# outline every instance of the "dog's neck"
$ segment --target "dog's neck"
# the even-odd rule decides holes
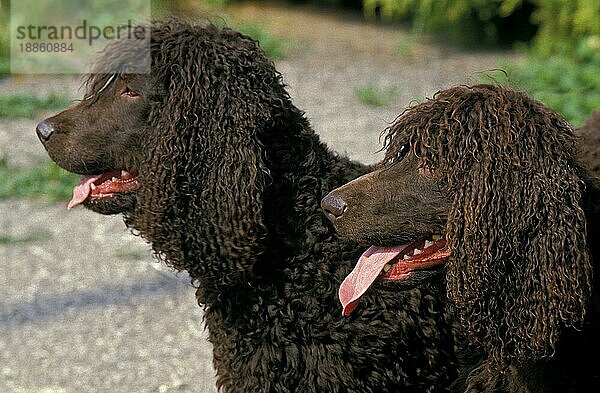
[[[336,155],[324,144],[309,126],[303,117],[293,123],[304,125],[293,132],[281,133],[276,137],[272,137],[263,140],[272,181],[265,191],[264,200],[265,219],[268,230],[268,241],[271,246],[267,250],[277,250],[278,255],[265,255],[258,269],[267,267],[270,271],[282,269],[281,262],[294,260],[297,266],[302,266],[297,256],[306,255],[315,255],[315,251],[324,243],[332,247],[339,247],[341,253],[346,249],[356,250],[356,246],[340,237],[320,209],[320,201],[329,191],[365,173],[368,167]]]

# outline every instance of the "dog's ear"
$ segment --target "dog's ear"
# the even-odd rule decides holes
[[[450,129],[445,141],[453,152],[440,167],[448,173],[448,183],[454,199],[447,224],[447,234],[453,257],[448,265],[448,295],[455,305],[468,334],[485,349],[492,364],[505,365],[511,360],[524,361],[552,355],[562,328],[576,326],[582,322],[591,290],[592,269],[587,245],[585,215],[580,205],[585,186],[580,179],[573,132],[564,120],[538,103],[519,93],[508,92],[485,99],[461,98],[459,106],[450,111],[446,123]]]
[[[272,123],[273,102],[269,102],[271,86],[279,86],[279,76],[267,60],[254,42],[232,31],[209,26],[179,35],[186,41],[164,40],[161,45],[170,49],[152,70],[166,83],[159,103],[151,110],[148,146],[152,179],[143,182],[156,188],[145,192],[150,206],[138,206],[139,210],[151,210],[154,216],[151,220],[170,224],[154,232],[151,240],[156,249],[160,249],[170,264],[188,270],[193,277],[213,277],[220,282],[227,280],[234,282],[250,272],[256,258],[262,251],[265,229],[263,213],[263,191],[269,180],[269,172],[265,162],[265,153],[260,138],[261,132]],[[203,250],[202,255],[183,255],[187,250]],[[141,220],[145,220],[148,213],[144,212]]]

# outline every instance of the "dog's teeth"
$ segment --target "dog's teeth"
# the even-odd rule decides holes
[[[91,190],[95,190],[96,189],[96,185],[93,183],[92,182],[90,186]]]
[[[122,170],[121,173],[121,177],[123,177],[130,176],[129,172],[128,172],[124,170]]]
[[[424,248],[426,248],[430,247],[433,243],[432,241],[426,240],[425,243]]]
[[[408,255],[404,255],[403,259],[405,260],[409,260],[412,258]]]
[[[113,176],[111,180],[114,181],[112,182],[118,181],[118,178],[114,176]]]
[[[391,269],[392,265],[390,264],[386,264],[383,269],[386,273]]]
[[[413,253],[413,255],[417,255],[423,252],[421,251],[423,250],[421,250],[417,248],[416,247]]]
[[[440,235],[433,235],[432,238],[433,241],[437,241],[441,239],[443,237]]]

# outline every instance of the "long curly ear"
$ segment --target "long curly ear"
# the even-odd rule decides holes
[[[407,110],[398,120],[392,131],[398,133],[398,140],[410,140],[416,155],[442,178],[453,202],[448,218],[447,237],[452,256],[447,267],[447,292],[470,339],[484,348],[491,365],[502,367],[513,361],[530,360],[552,355],[563,327],[576,326],[582,322],[591,290],[592,269],[586,238],[586,223],[584,213],[580,205],[584,188],[575,159],[575,138],[569,125],[557,115],[521,93],[494,86],[481,85],[470,88],[459,87],[440,92],[431,100]]]
[[[264,161],[264,150],[259,138],[261,130],[272,126],[273,97],[284,98],[282,91],[272,92],[280,87],[279,76],[255,42],[227,29],[220,29],[213,26],[195,27],[184,24],[171,23],[153,34],[153,71],[159,82],[164,82],[164,92],[150,111],[150,127],[147,144],[149,161],[147,172],[141,171],[142,183],[148,185],[139,192],[134,224],[174,268],[188,270],[190,276],[235,281],[249,273],[256,258],[262,251],[262,241],[266,232],[263,220],[263,191],[268,180],[268,170]]]
[[[591,293],[591,264],[587,246],[585,215],[580,205],[583,189],[575,159],[575,145],[573,132],[565,121],[539,104],[516,92],[490,90],[481,95],[474,93],[458,99],[449,119],[451,134],[459,154],[446,170],[452,171],[449,181],[456,187],[447,229],[453,257],[448,267],[448,294],[455,304],[469,333],[485,348],[491,362],[503,366],[509,359],[528,360],[552,355],[562,327],[576,326],[582,322],[587,301]]]

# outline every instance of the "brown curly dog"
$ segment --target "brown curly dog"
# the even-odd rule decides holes
[[[600,286],[594,274],[593,256],[598,256],[599,190],[597,181],[578,161],[577,140],[571,127],[558,115],[521,92],[490,85],[478,85],[471,87],[461,86],[438,92],[433,98],[405,110],[387,130],[385,160],[373,171],[335,190],[323,199],[322,207],[340,233],[360,243],[374,245],[360,259],[354,271],[340,287],[340,299],[349,313],[372,283],[383,281],[399,290],[441,278],[446,286],[447,297],[465,337],[462,353],[463,371],[453,386],[457,391],[480,392],[600,392]]]
[[[445,392],[456,373],[453,338],[442,297],[433,289],[418,289],[399,295],[392,290],[375,291],[353,318],[344,318],[337,310],[336,288],[350,270],[361,249],[339,236],[320,210],[319,201],[327,191],[367,172],[368,168],[330,151],[311,128],[302,111],[293,105],[280,75],[255,41],[231,29],[172,20],[141,29],[150,39],[149,53],[130,41],[117,41],[108,47],[88,82],[88,94],[84,100],[39,124],[36,132],[51,157],[63,168],[83,175],[69,206],[83,205],[103,214],[122,213],[128,226],[149,241],[157,255],[177,270],[187,270],[194,281],[213,348],[217,384],[221,392],[260,393],[324,393]],[[127,64],[145,59],[151,57],[150,74],[130,74]]]

